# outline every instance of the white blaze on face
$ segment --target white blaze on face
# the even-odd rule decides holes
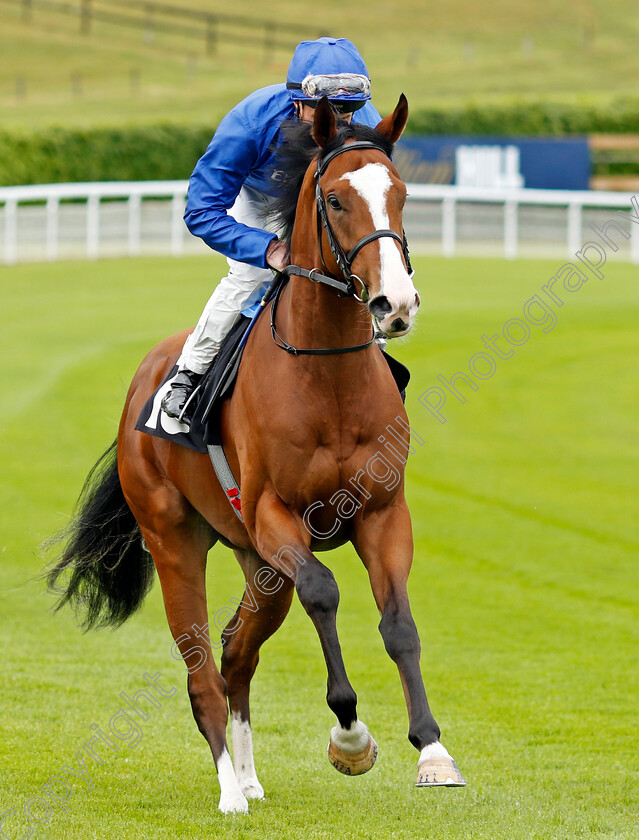
[[[367,204],[375,230],[390,229],[390,224],[387,208],[387,194],[392,184],[389,171],[383,163],[369,163],[360,169],[343,175],[340,180],[347,180],[353,188]],[[380,293],[386,296],[393,305],[399,309],[402,306],[410,307],[414,301],[416,292],[412,282],[405,268],[396,240],[390,237],[383,237],[364,247],[369,248],[378,247],[380,254]]]

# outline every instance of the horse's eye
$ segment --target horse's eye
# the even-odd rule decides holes
[[[338,210],[342,209],[342,207],[339,201],[335,195],[329,195],[328,198],[328,202],[329,204],[333,209]]]

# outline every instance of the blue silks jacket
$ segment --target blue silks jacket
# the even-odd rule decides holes
[[[268,195],[277,195],[278,185],[272,178],[274,163],[272,147],[283,121],[295,119],[294,106],[289,92],[282,83],[257,90],[233,108],[221,122],[205,153],[196,165],[189,183],[187,203],[184,219],[191,233],[201,238],[213,249],[230,258],[258,267],[267,267],[265,256],[269,243],[276,238],[275,234],[238,223],[228,213],[244,184],[257,189]],[[372,103],[367,101],[364,106],[353,114],[353,121],[374,127],[382,120]]]

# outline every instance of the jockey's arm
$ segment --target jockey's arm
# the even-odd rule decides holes
[[[191,233],[203,239],[210,247],[228,257],[258,267],[266,268],[268,246],[277,241],[275,234],[239,223],[228,213],[235,201],[245,181],[261,154],[255,134],[245,124],[240,114],[232,110],[221,122],[205,153],[197,164],[190,179],[186,209],[184,219]]]

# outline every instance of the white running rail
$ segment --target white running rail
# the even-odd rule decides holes
[[[208,249],[188,233],[182,219],[188,181],[150,181],[60,184],[0,187],[0,262],[9,265],[18,262],[127,255],[203,253]],[[570,257],[595,235],[588,230],[586,215],[598,210],[599,224],[611,220],[628,232],[627,241],[621,236],[622,256],[639,265],[639,225],[629,221],[635,199],[630,193],[473,187],[409,184],[405,222],[410,245],[417,252],[424,246],[451,257],[459,253],[483,253],[486,241],[492,236],[492,243],[508,260],[517,257],[526,242],[535,254],[550,238]],[[536,219],[534,233],[527,233],[528,215]],[[489,232],[486,219],[492,224]]]

